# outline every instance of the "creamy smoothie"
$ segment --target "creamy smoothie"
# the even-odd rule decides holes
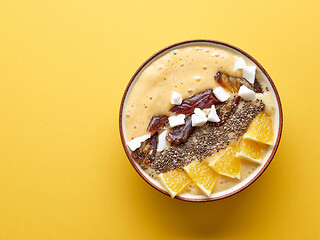
[[[275,116],[275,101],[259,74],[255,73],[252,83],[247,80],[252,72],[250,64],[241,57],[227,50],[206,46],[191,46],[173,50],[162,56],[156,60],[141,72],[128,95],[124,111],[125,136],[127,143],[138,141],[138,145],[133,149],[129,143],[133,156],[144,171],[156,181],[160,182],[173,196],[185,193],[193,195],[210,195],[230,188],[238,184],[252,174],[259,165],[263,163],[265,154],[272,148],[274,139],[274,132],[268,132],[272,141],[267,142],[260,139],[264,129],[256,130],[265,123],[273,124]],[[178,123],[181,119],[169,117],[178,117],[179,111],[173,112],[174,106],[181,106],[189,99],[202,95],[213,96],[215,103],[211,105],[198,103],[197,109],[181,115],[183,123]],[[173,194],[163,175],[171,171],[184,172],[186,185]],[[188,166],[195,162],[200,162],[209,173],[212,179],[209,192],[205,188],[206,183],[201,182],[194,173],[198,171]],[[189,122],[192,126],[192,132],[181,142],[170,141],[168,135],[173,134]],[[227,156],[229,151],[233,159],[232,164],[240,164],[239,173],[234,173],[238,168],[223,170],[223,160]],[[162,116],[164,120],[163,125],[154,132],[147,130],[151,120],[156,116]],[[143,146],[154,155],[146,161],[142,157]],[[175,98],[173,93],[177,93],[180,98]],[[171,103],[173,98],[177,100],[176,104]],[[138,155],[135,153],[142,148]],[[249,75],[245,74],[248,69]],[[165,163],[166,159],[171,162]],[[261,120],[263,124],[258,124]],[[216,141],[221,135],[221,139]],[[229,175],[226,171],[231,171]]]

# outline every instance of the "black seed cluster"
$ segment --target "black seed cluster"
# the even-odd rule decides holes
[[[206,157],[211,156],[216,152],[227,147],[232,140],[238,140],[247,130],[253,119],[263,110],[265,106],[261,99],[254,102],[242,100],[241,101],[236,110],[222,126],[216,127],[214,123],[209,122],[201,127],[197,127],[193,133],[189,137],[186,143],[176,146],[171,146],[166,150],[157,155],[151,164],[151,168],[153,168],[156,173],[163,173],[172,170],[182,168],[187,165],[192,161],[196,159],[200,161]]]

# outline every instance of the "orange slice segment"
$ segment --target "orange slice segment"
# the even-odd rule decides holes
[[[270,116],[266,113],[265,112],[261,112],[251,123],[248,129],[243,138],[246,139],[250,139],[259,142],[271,145],[273,144],[273,131],[272,120]]]
[[[229,146],[224,150],[222,150],[214,155],[209,165],[211,167],[218,173],[222,175],[227,176],[232,178],[236,178],[240,179],[240,167],[241,167],[240,163],[240,159],[236,157],[237,147],[239,147],[235,144],[234,144],[230,146]]]
[[[262,159],[263,151],[264,151],[266,147],[267,146],[263,144],[249,139],[243,139],[240,141],[238,153],[237,151],[236,156],[236,157],[240,157],[239,158],[251,161],[261,164],[262,163]]]
[[[176,195],[177,195],[181,193],[191,182],[191,181],[186,172],[182,169],[177,169],[179,170],[173,170],[159,175],[159,179],[161,183],[167,190],[173,199]]]
[[[206,163],[195,161],[193,161],[193,162],[184,168],[187,173],[194,183],[196,183],[198,187],[202,190],[205,195],[210,196],[214,188],[218,178],[218,174],[213,171]]]

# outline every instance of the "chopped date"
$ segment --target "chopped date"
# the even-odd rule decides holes
[[[147,165],[148,165],[153,162],[155,157],[157,148],[158,140],[158,134],[157,132],[154,134],[148,139],[142,143],[140,147],[131,153],[131,155],[134,159]]]
[[[255,92],[258,93],[263,93],[263,90],[261,86],[257,80],[256,78],[253,86]]]
[[[212,89],[208,89],[206,90],[182,101],[182,103],[171,108],[170,111],[177,114],[189,114],[193,113],[195,108],[199,108],[202,109],[211,107],[214,104],[221,104],[221,102],[214,96],[213,91]]]
[[[151,132],[155,132],[157,131],[166,125],[168,121],[168,116],[162,115],[156,115],[158,116],[153,116],[148,126],[147,131]]]
[[[245,78],[239,77],[233,77],[221,72],[217,72],[214,78],[222,87],[230,91],[237,93],[242,85],[243,85],[250,89],[251,90],[256,92],[257,93],[263,93],[263,91],[259,83],[256,78],[254,84],[249,83]]]
[[[145,159],[146,156],[144,152],[140,149],[141,147],[137,149],[133,151],[132,150],[131,156],[136,160],[141,160]]]
[[[147,153],[147,157],[149,161],[149,163],[153,162],[156,154],[158,141],[158,132],[156,132],[156,133],[152,135],[149,141],[148,148],[146,149]]]
[[[229,101],[222,105],[217,109],[217,113],[221,121],[216,123],[212,123],[214,126],[219,127],[225,124],[225,123],[234,112],[236,108],[239,104],[241,99],[241,97],[237,96],[239,97],[234,98],[234,99]]]
[[[140,147],[133,151],[132,151],[131,155],[135,160],[139,160],[141,161],[145,159],[146,157],[146,152],[145,154],[144,150],[149,140],[148,138],[147,140],[142,143]]]
[[[191,116],[190,114],[189,117],[187,119],[185,124],[180,126],[175,127],[170,131],[166,137],[166,138],[170,143],[174,145],[178,145],[182,143],[185,143],[190,135],[193,131],[195,127],[192,127],[192,123]]]
[[[237,93],[239,90],[241,85],[243,85],[252,90],[254,90],[253,87],[253,85],[248,82],[245,78],[237,77],[233,77],[221,72],[217,72],[214,78],[221,86],[229,91],[231,91]]]
[[[236,77],[232,77],[226,74],[221,72],[217,72],[214,78],[221,86],[229,91],[236,92],[238,92],[240,88],[241,84],[242,84],[248,87],[249,88],[251,88],[250,83],[245,80],[246,79]]]

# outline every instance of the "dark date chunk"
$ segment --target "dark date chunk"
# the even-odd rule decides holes
[[[251,90],[253,90],[253,86],[245,79],[240,77],[233,77],[221,72],[217,72],[214,78],[222,87],[230,91],[237,93],[242,85],[243,85],[250,89]]]
[[[195,108],[199,108],[202,109],[211,107],[214,104],[221,104],[221,102],[214,96],[213,91],[211,88],[193,96],[182,101],[182,103],[171,108],[170,111],[177,114],[189,114],[193,113]]]
[[[145,150],[147,154],[147,157],[149,161],[149,163],[153,162],[156,154],[158,142],[158,132],[156,132],[156,133],[152,135],[149,141],[149,144],[148,144],[146,149]]]
[[[174,145],[178,145],[182,143],[185,143],[190,135],[193,131],[195,127],[192,127],[192,121],[191,116],[190,114],[186,121],[185,125],[178,126],[173,128],[168,134],[166,137],[166,138],[170,143]]]
[[[237,93],[242,85],[243,85],[250,89],[251,90],[256,92],[257,93],[263,93],[263,91],[259,83],[256,78],[254,84],[249,83],[245,78],[237,77],[233,77],[221,72],[217,72],[214,78],[222,87],[230,91]]]
[[[156,115],[158,116],[153,116],[148,126],[147,131],[151,132],[155,132],[157,131],[166,125],[168,121],[168,116],[162,115]]]
[[[157,148],[158,140],[158,134],[157,132],[154,134],[148,139],[142,143],[140,147],[131,153],[131,156],[136,160],[145,164],[146,165],[148,165],[153,162],[155,157]]]
[[[225,124],[225,123],[234,112],[239,104],[241,99],[241,97],[239,96],[235,98],[232,98],[234,99],[228,101],[221,105],[217,108],[217,113],[221,121],[216,123],[212,123],[214,126],[219,127]]]
[[[254,91],[257,93],[263,93],[263,90],[261,86],[257,80],[256,78],[253,86],[254,87]]]
[[[141,161],[145,159],[146,158],[146,154],[143,151],[143,147],[139,147],[139,148],[133,151],[132,151],[131,155],[135,160],[139,160]],[[142,143],[142,145],[144,144],[146,143]]]

